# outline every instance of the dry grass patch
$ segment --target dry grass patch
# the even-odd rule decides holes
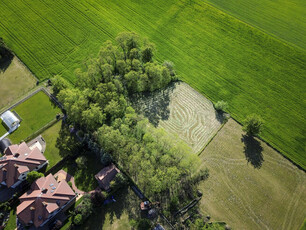
[[[10,104],[15,100],[23,95],[35,87],[36,79],[26,67],[14,56],[13,59],[4,64],[3,68],[0,68],[0,109]]]
[[[226,124],[202,153],[201,158],[203,162],[202,166],[210,169],[210,178],[199,186],[204,193],[201,202],[201,208],[203,213],[208,213],[212,216],[214,220],[223,220],[235,229],[284,229],[298,229],[301,225],[305,217],[306,199],[306,174],[264,143],[256,139],[251,139],[243,138],[243,134],[241,130],[241,126],[232,120]]]
[[[170,85],[166,90],[155,92],[149,95],[146,95],[138,99],[135,105],[136,110],[142,113],[156,126],[162,127],[169,133],[177,135],[190,146],[195,153],[199,152],[209,141],[216,133],[222,124],[222,119],[216,112],[211,102],[206,98],[187,84],[183,82],[178,82]]]

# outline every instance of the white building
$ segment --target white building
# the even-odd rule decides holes
[[[16,130],[20,125],[20,121],[16,116],[15,114],[8,110],[9,111],[4,112],[0,117],[3,122],[7,127],[9,129],[9,133],[10,133]]]

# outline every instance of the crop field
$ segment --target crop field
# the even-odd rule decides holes
[[[157,60],[170,60],[174,62],[178,73],[183,80],[213,101],[224,100],[228,102],[230,107],[229,111],[233,117],[242,122],[247,115],[255,112],[261,115],[265,122],[265,127],[262,137],[301,167],[306,168],[305,147],[305,116],[306,104],[305,99],[306,51],[287,44],[255,28],[248,25],[200,0],[163,1],[159,0],[144,1],[122,0],[113,0],[109,1],[97,0],[78,1],[74,0],[45,1],[39,0],[28,1],[18,0],[14,1],[2,0],[0,4],[0,33],[6,43],[40,79],[46,79],[58,73],[70,81],[76,81],[73,73],[76,68],[81,66],[86,59],[97,54],[102,43],[108,39],[113,39],[119,32],[131,30],[149,38],[156,46],[158,53]],[[303,7],[302,3],[296,7]]]
[[[152,93],[143,97],[136,102],[134,106],[138,112],[142,113],[146,117],[148,117],[149,121],[156,126],[163,128],[168,132],[177,135],[191,147],[194,153],[199,153],[203,148],[216,133],[221,126],[223,119],[221,115],[218,115],[215,110],[212,103],[206,98],[187,84],[183,82],[179,82],[169,86],[166,90]]]
[[[306,174],[291,163],[263,142],[256,139],[251,139],[243,138],[240,124],[230,119],[209,144],[200,156],[203,162],[202,166],[207,167],[210,171],[210,177],[199,186],[205,199],[201,200],[201,212],[210,214],[214,220],[224,221],[235,229],[253,229],[251,230],[274,229],[284,230],[291,229],[299,229],[303,222],[305,217],[306,197]]]
[[[250,24],[263,30],[268,33],[278,37],[285,41],[298,46],[306,50],[306,22],[305,18],[306,12],[306,2],[303,0],[280,0],[276,1],[266,0],[247,0],[249,1],[241,0],[205,0],[218,8]]]
[[[36,80],[27,68],[15,57],[9,62],[11,63],[6,63],[6,66],[1,68],[0,65],[0,109],[10,104],[15,100],[23,95],[35,87]]]
[[[21,121],[20,126],[18,129],[7,137],[12,140],[12,143],[18,143],[31,135],[46,125],[50,122],[55,119],[56,115],[61,112],[59,108],[54,104],[44,92],[40,91],[22,103],[13,108],[12,110],[17,112],[22,119],[22,123]]]

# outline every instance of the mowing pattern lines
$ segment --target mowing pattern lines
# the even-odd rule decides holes
[[[262,149],[262,153],[256,152],[253,148],[253,154],[262,154],[262,166],[254,169],[253,165],[246,160],[244,150],[244,144],[241,140],[242,135],[241,126],[234,121],[230,119],[213,140],[202,153],[203,167],[209,167],[211,177],[200,186],[206,199],[202,201],[201,207],[205,213],[209,213],[217,220],[223,220],[236,229],[298,229],[305,218],[306,196],[305,183],[306,185],[306,174],[265,144],[259,141],[254,143],[261,145]]]
[[[221,122],[216,118],[216,114],[213,106],[211,102],[202,95],[185,83],[178,83],[174,89],[170,96],[170,102],[169,107],[170,111],[169,118],[165,120],[161,120],[159,125],[167,131],[171,133],[176,134],[183,140],[192,148],[195,153],[199,152],[208,142],[221,126]]]

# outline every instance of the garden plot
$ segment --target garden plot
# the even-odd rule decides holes
[[[147,117],[152,124],[163,128],[168,132],[177,135],[189,145],[195,153],[199,152],[209,141],[216,133],[222,124],[222,117],[215,110],[212,103],[206,98],[187,84],[182,82],[178,82],[169,86],[166,90],[155,92],[149,95],[146,95],[141,98],[138,98],[134,104],[137,111],[142,113],[146,117]]]

